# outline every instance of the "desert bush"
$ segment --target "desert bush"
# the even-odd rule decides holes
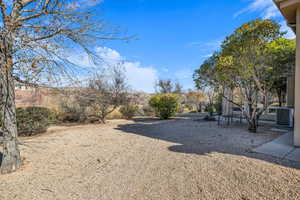
[[[108,114],[106,118],[109,119],[123,119],[123,116],[119,110],[120,109],[115,109],[115,110]],[[99,117],[98,118],[99,120]]]
[[[154,116],[155,115],[155,111],[151,106],[147,105],[146,105],[142,107],[140,113],[141,115],[146,116]]]
[[[57,119],[61,122],[84,122],[87,118],[85,111],[86,108],[77,104],[71,103],[73,104],[67,103],[61,103],[59,110],[57,112]]]
[[[46,132],[50,124],[55,122],[56,121],[54,112],[47,108],[39,107],[27,107],[25,108],[17,108],[16,112],[17,114],[17,126],[19,135],[31,136],[39,133]]]
[[[191,111],[195,111],[194,106],[190,104],[185,104],[185,108],[188,109],[191,113]]]
[[[121,114],[127,119],[131,119],[135,116],[139,109],[140,108],[136,105],[124,105],[126,106],[122,106],[120,109]]]
[[[158,94],[156,95],[151,97],[150,102],[149,100],[149,105],[154,109],[156,114],[162,119],[167,119],[175,115],[178,109],[178,99],[179,99],[178,95],[174,94]]]
[[[87,87],[81,88],[78,92],[76,96],[75,96],[77,101],[81,105],[88,107],[93,107],[96,112],[96,115],[101,122],[105,123],[106,118],[108,118],[119,106],[123,105],[128,102],[128,88],[125,76],[123,71],[119,65],[114,66],[109,76],[104,73],[95,74],[95,76],[88,81]]]
[[[189,112],[190,113],[194,114],[192,113],[198,113],[198,112],[194,110]]]
[[[177,112],[180,113],[184,113],[185,111],[184,105],[182,104],[181,103],[178,107]]]

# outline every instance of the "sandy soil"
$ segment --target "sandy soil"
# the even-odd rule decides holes
[[[122,120],[112,121],[106,125],[90,125],[71,127],[53,127],[47,134],[37,137],[25,139],[22,149],[22,155],[25,159],[23,168],[16,173],[0,176],[0,200],[22,199],[31,200],[57,199],[62,200],[74,199],[83,200],[138,200],[151,199],[160,200],[227,199],[247,200],[268,199],[273,200],[300,199],[300,163],[296,163],[285,160],[280,160],[264,155],[252,153],[252,148],[273,139],[279,135],[269,132],[250,134],[241,127],[225,128],[217,127],[216,122],[205,122],[192,119],[181,119],[177,120],[165,121],[135,120],[135,122]]]

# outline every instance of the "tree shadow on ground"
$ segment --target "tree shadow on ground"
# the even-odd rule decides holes
[[[198,117],[192,117],[177,118],[170,120],[164,121],[153,118],[151,119],[143,118],[133,119],[134,124],[124,124],[120,125],[115,129],[128,133],[165,141],[173,143],[167,149],[173,152],[189,154],[206,155],[214,152],[249,157],[249,158],[258,159],[292,168],[300,169],[300,162],[295,162],[266,155],[252,152],[252,149],[270,141],[281,135],[270,131],[270,127],[260,127],[260,131],[257,133],[248,133],[246,125],[238,124],[226,128],[218,126],[217,122],[207,122]]]

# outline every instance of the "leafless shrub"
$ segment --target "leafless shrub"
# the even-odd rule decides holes
[[[128,89],[125,77],[122,70],[117,67],[112,70],[110,77],[104,74],[96,74],[95,77],[89,80],[87,87],[83,87],[76,96],[77,100],[79,104],[87,107],[91,107],[94,112],[92,116],[99,119],[102,123],[106,123],[105,122],[106,117],[120,106],[124,104],[128,101]]]

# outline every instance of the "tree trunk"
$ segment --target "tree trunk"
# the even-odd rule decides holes
[[[202,103],[199,103],[197,107],[198,110],[196,110],[200,113],[202,113]]]
[[[282,107],[283,100],[282,96],[282,92],[281,89],[278,89],[277,91],[277,95],[278,99],[279,107]]]
[[[8,39],[8,37],[0,37],[0,97],[1,125],[0,125],[3,136],[3,149],[1,165],[0,169],[2,173],[10,173],[16,171],[21,165],[21,161],[20,152],[18,146],[16,115],[15,96],[14,79],[12,73],[12,49],[11,40]]]
[[[256,133],[257,131],[257,127],[256,114],[254,115],[253,111],[254,113],[254,110],[252,106],[253,106],[250,102],[248,105],[249,113],[248,130],[253,133]],[[254,117],[252,116],[256,116]]]
[[[105,114],[101,114],[100,119],[100,123],[105,124],[106,124],[106,115]]]
[[[249,125],[248,130],[253,133],[257,133],[257,123],[255,119],[252,119],[250,123],[249,121]]]

